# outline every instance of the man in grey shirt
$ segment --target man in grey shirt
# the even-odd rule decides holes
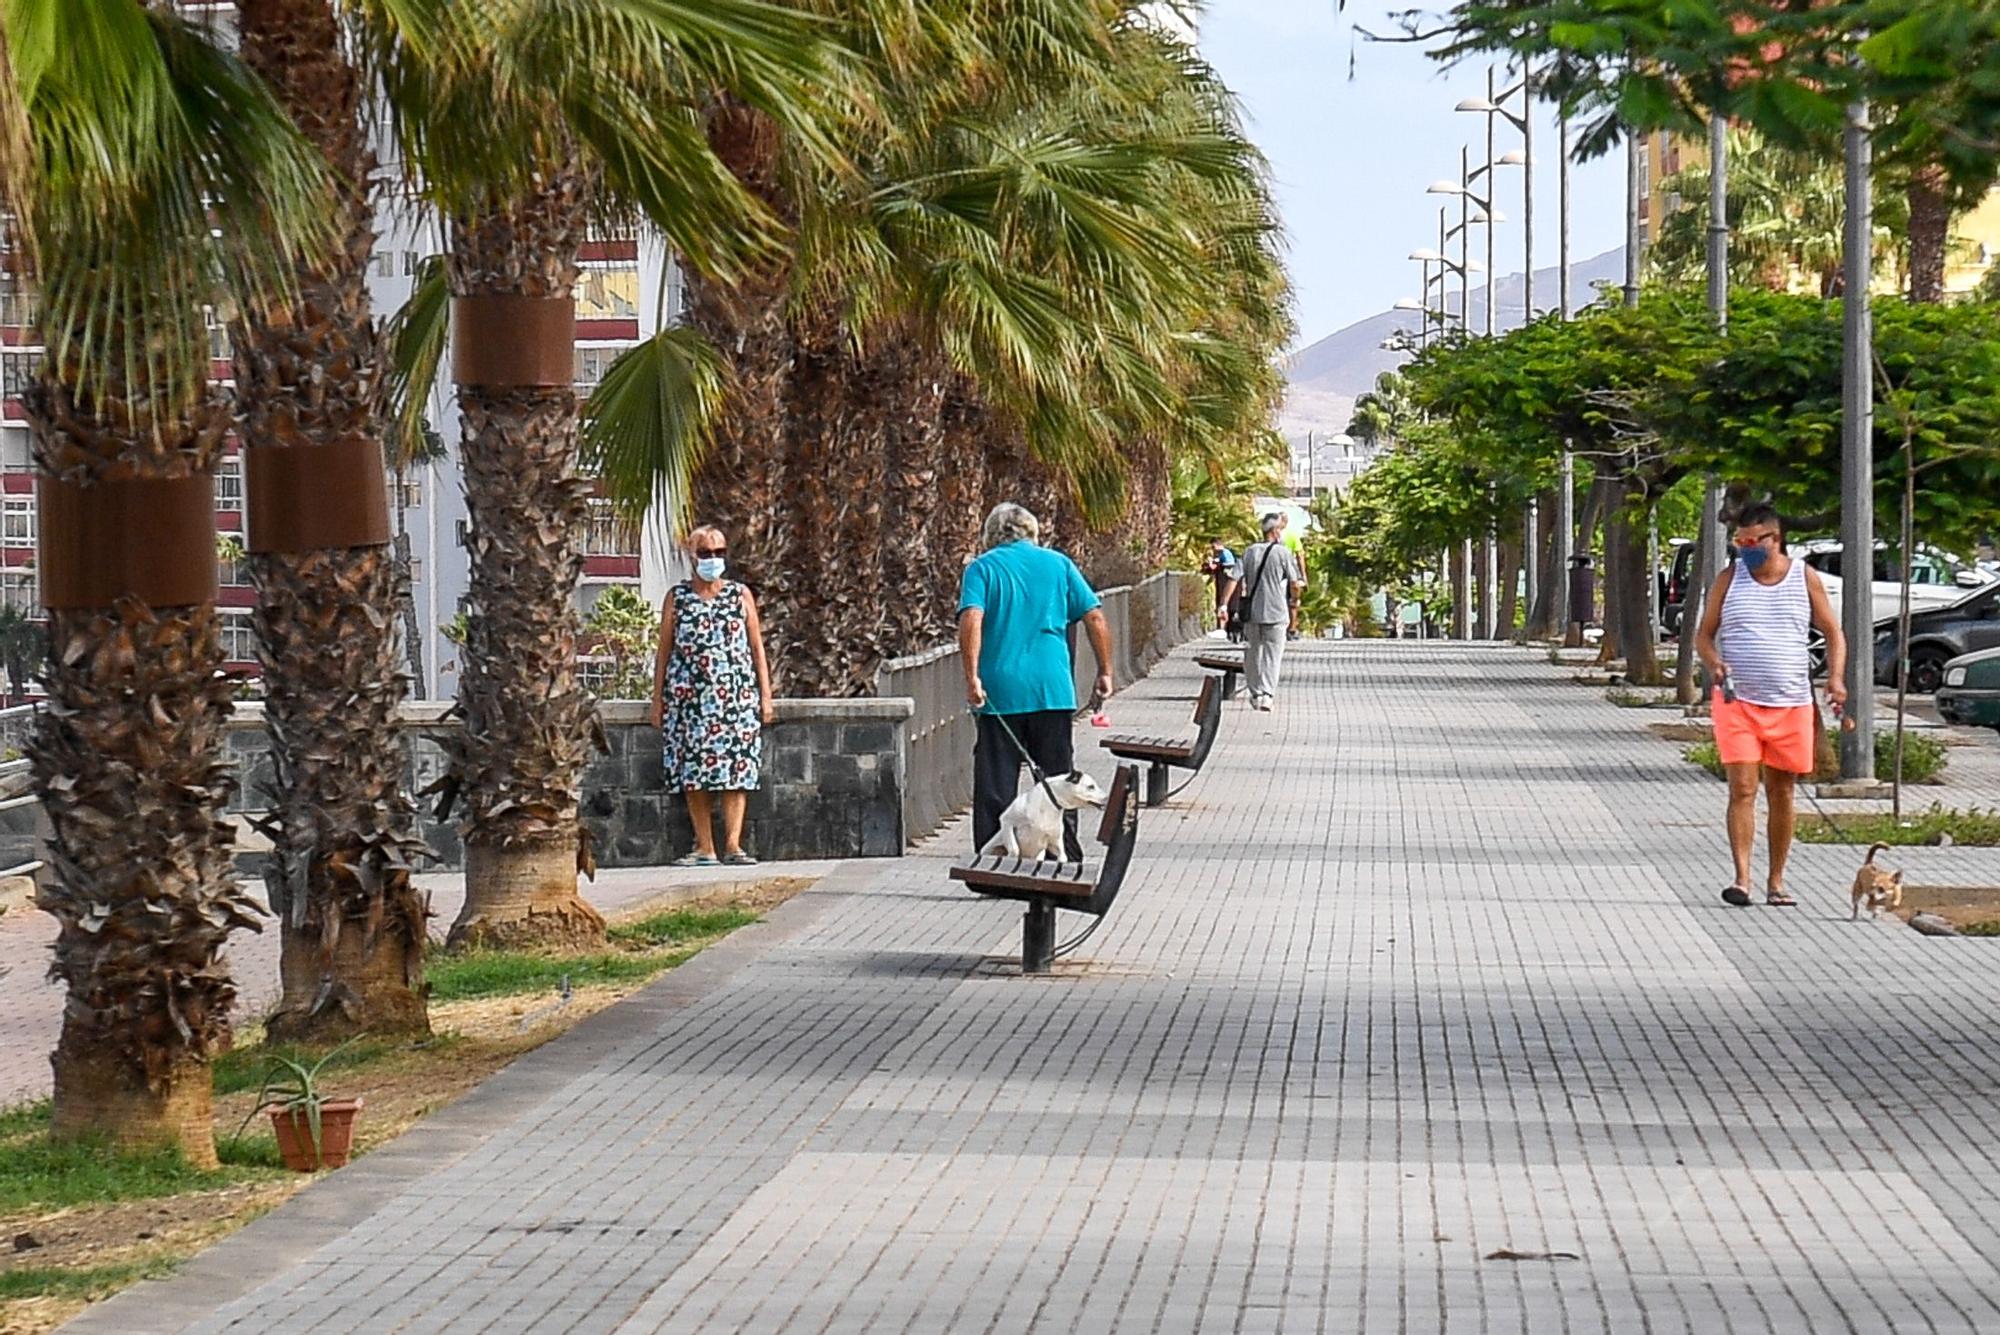
[[[1291,615],[1291,606],[1304,582],[1297,560],[1281,540],[1285,520],[1279,512],[1264,515],[1260,526],[1265,540],[1251,546],[1242,556],[1240,586],[1242,591],[1245,674],[1251,708],[1267,712],[1272,709]]]

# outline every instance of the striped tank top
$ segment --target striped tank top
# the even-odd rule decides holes
[[[1718,637],[1720,655],[1728,667],[1739,701],[1780,708],[1813,704],[1807,643],[1811,618],[1805,562],[1794,557],[1787,575],[1775,584],[1763,585],[1738,564],[1723,598]]]

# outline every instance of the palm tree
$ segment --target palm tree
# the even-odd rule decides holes
[[[1106,524],[1125,510],[1130,466],[1142,465],[1166,511],[1164,455],[1214,434],[1242,430],[1275,374],[1232,348],[1219,313],[1239,314],[1244,292],[1271,287],[1270,215],[1258,160],[1236,130],[1227,93],[1182,49],[1119,7],[931,4],[918,41],[879,13],[908,7],[829,2],[817,8],[848,30],[874,81],[863,106],[871,120],[841,128],[852,169],[813,172],[779,135],[755,137],[735,118],[740,176],[799,226],[786,286],[695,294],[694,313],[720,347],[735,350],[736,388],[696,495],[708,520],[732,497],[740,510],[783,508],[784,551],[753,537],[763,568],[780,570],[764,589],[779,670],[791,689],[842,695],[870,689],[877,664],[946,624],[959,566],[976,530],[963,522],[968,498],[1011,494],[1043,511]],[[941,505],[936,477],[952,478],[951,504]],[[644,504],[647,493],[620,487],[627,504]],[[983,479],[964,474],[966,459],[978,459]]]
[[[572,386],[573,302],[579,247],[592,223],[645,214],[696,271],[731,273],[772,245],[776,224],[708,149],[698,109],[716,88],[810,137],[808,88],[829,81],[819,35],[797,16],[754,0],[504,0],[472,7],[413,0],[353,0],[366,17],[412,182],[447,220],[454,373],[464,425],[461,447],[470,520],[471,581],[456,734],[443,807],[465,802],[466,898],[452,941],[600,942],[603,920],[577,893],[577,873],[593,866],[578,817],[579,777],[597,731],[594,702],[577,681],[579,541],[589,483],[578,475],[578,404]],[[660,359],[684,345],[656,339],[647,355]]]
[[[14,83],[33,138],[27,197],[47,359],[26,400],[38,468],[44,546],[40,572],[54,648],[43,674],[50,700],[28,749],[51,826],[51,880],[39,901],[59,922],[52,973],[69,991],[54,1064],[54,1135],[103,1137],[120,1146],[177,1146],[193,1164],[214,1164],[208,1059],[228,1042],[234,987],[221,951],[231,930],[257,926],[258,909],[235,884],[223,808],[229,789],[221,748],[229,706],[214,599],[213,473],[230,420],[229,406],[210,384],[205,306],[221,300],[248,312],[285,301],[296,264],[327,253],[325,189],[317,158],[255,77],[197,27],[136,0],[4,0]]]
[[[250,569],[258,594],[255,616],[276,782],[266,829],[273,846],[266,891],[280,923],[282,994],[267,1029],[276,1038],[337,1038],[351,1031],[428,1030],[421,980],[427,909],[410,876],[425,849],[404,783],[404,753],[395,715],[405,693],[396,632],[407,572],[390,543],[383,467],[386,378],[371,319],[367,274],[374,239],[373,154],[362,118],[362,82],[348,57],[331,0],[239,0],[240,50],[322,155],[335,187],[340,244],[330,263],[301,266],[295,303],[247,312],[235,331],[236,382],[251,508]]]

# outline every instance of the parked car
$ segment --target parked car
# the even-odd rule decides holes
[[[2000,576],[1964,562],[1949,553],[1920,544],[1911,571],[1911,606],[1914,612],[1949,606],[1970,590],[1995,582]],[[1791,551],[1819,573],[1837,613],[1841,605],[1843,572],[1843,545],[1837,540],[1814,540],[1791,545]],[[1901,571],[1897,570],[1885,544],[1878,544],[1872,572],[1873,621],[1879,622],[1898,616],[1902,592]]]
[[[2000,649],[1991,649],[1950,661],[1945,668],[1944,683],[1937,692],[1935,703],[1940,717],[1950,723],[1973,726],[1988,726],[2000,731]]]
[[[2000,646],[2000,582],[1967,593],[1946,607],[1912,612],[1910,627],[1910,690],[1919,693],[1934,693],[1944,682],[1947,664],[1964,655]],[[1895,686],[1900,659],[1897,618],[1877,623],[1875,645],[1875,679],[1880,685]]]

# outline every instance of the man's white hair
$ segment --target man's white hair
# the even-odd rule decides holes
[[[1041,528],[1036,516],[1023,506],[1013,502],[1003,502],[993,508],[982,525],[982,547],[988,550],[1016,541],[1039,541]]]
[[[1285,515],[1281,512],[1271,512],[1264,515],[1261,522],[1262,532],[1267,535],[1277,531],[1285,526]]]

